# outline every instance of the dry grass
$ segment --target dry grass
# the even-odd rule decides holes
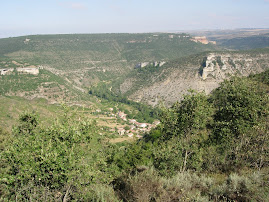
[[[112,143],[118,143],[126,141],[128,141],[128,142],[136,140],[136,138],[128,137],[122,137],[120,138],[110,139],[109,142]]]

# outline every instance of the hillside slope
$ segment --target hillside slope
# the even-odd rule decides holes
[[[264,71],[269,68],[269,49],[265,49],[261,50],[240,52],[216,52],[201,54],[168,62],[161,68],[147,67],[142,71],[144,76],[142,85],[137,85],[137,83],[141,83],[142,81],[138,75],[140,73],[130,75],[120,86],[121,92],[129,96],[129,98],[139,102],[144,102],[154,106],[155,105],[162,101],[169,105],[181,99],[183,95],[187,93],[189,89],[192,89],[200,91],[204,91],[208,94],[214,89],[218,87],[220,82],[234,75],[241,76],[246,76]]]
[[[12,76],[1,76],[1,95],[17,95],[31,99],[35,97],[45,98],[53,102],[57,102],[61,100],[70,101],[82,97],[91,87],[101,82],[106,84],[108,88],[117,94],[121,94],[135,101],[147,103],[154,106],[163,101],[168,105],[181,99],[183,95],[189,88],[208,93],[218,86],[220,82],[232,75],[246,76],[252,73],[261,72],[268,68],[268,48],[252,51],[231,51],[219,52],[220,48],[212,44],[204,44],[191,41],[190,34],[160,33],[149,33],[145,34],[88,34],[28,36],[4,39],[0,39],[0,68],[22,68],[29,66],[43,67],[38,76],[21,75],[16,77]],[[11,87],[15,83],[18,89]],[[31,84],[30,80],[35,82]]]
[[[190,41],[190,35],[186,34],[171,34],[159,33],[157,34],[150,33],[146,34],[85,34],[63,35],[48,35],[28,36],[4,39],[0,39],[0,68],[2,61],[13,60],[21,64],[28,63],[32,65],[42,65],[51,71],[60,73],[62,76],[67,78],[81,86],[86,87],[101,80],[113,80],[126,74],[138,63],[142,62],[163,61],[174,59],[209,50],[215,50],[218,48],[211,44],[206,45]]]

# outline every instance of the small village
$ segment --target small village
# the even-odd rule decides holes
[[[118,130],[118,134],[122,136],[122,135],[126,135],[129,137],[133,137],[135,134],[137,138],[142,138],[141,134],[143,134],[149,132],[150,132],[151,129],[156,127],[159,123],[160,125],[160,121],[154,121],[153,124],[147,123],[140,123],[138,122],[134,119],[127,119],[127,114],[126,114],[123,112],[119,111],[117,114],[118,117],[123,120],[131,124],[128,129],[123,128],[121,127],[117,128]]]
[[[121,125],[122,126],[116,126],[116,127],[111,129],[112,132],[116,132],[119,136],[127,136],[130,138],[142,138],[144,134],[149,132],[158,125],[160,124],[160,121],[159,120],[155,120],[152,124],[148,123],[141,123],[134,119],[128,119],[128,115],[123,112],[124,111],[118,111],[116,114],[112,112],[115,110],[113,108],[109,108],[108,111],[110,111],[105,113],[108,117],[113,118],[117,118],[125,122],[125,126]],[[95,111],[98,113],[102,113],[102,110],[98,109]]]

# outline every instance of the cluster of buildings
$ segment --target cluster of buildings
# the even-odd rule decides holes
[[[142,136],[140,135],[148,132],[150,132],[151,129],[156,127],[159,123],[160,125],[160,121],[154,121],[154,123],[153,124],[147,123],[140,123],[134,119],[127,119],[127,114],[126,114],[123,112],[119,111],[117,115],[119,118],[129,123],[130,125],[126,127],[121,127],[117,128],[118,132],[118,134],[122,136],[122,135],[126,135],[129,137],[134,137],[135,134],[137,138],[141,138]]]
[[[142,135],[149,132],[158,125],[160,124],[160,121],[158,120],[154,121],[152,124],[148,123],[141,123],[134,119],[128,119],[126,114],[122,111],[118,111],[115,115],[113,112],[114,110],[113,108],[109,108],[108,111],[110,112],[104,112],[102,113],[102,110],[97,108],[95,112],[105,114],[111,117],[116,117],[126,122],[126,125],[124,126],[120,126],[113,128],[110,129],[111,132],[116,132],[121,136],[126,135],[131,138],[133,137],[142,138]]]

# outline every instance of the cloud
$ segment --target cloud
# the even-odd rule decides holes
[[[61,6],[65,8],[67,8],[75,10],[87,10],[86,4],[85,6],[83,3],[75,2],[61,2],[60,5]]]

